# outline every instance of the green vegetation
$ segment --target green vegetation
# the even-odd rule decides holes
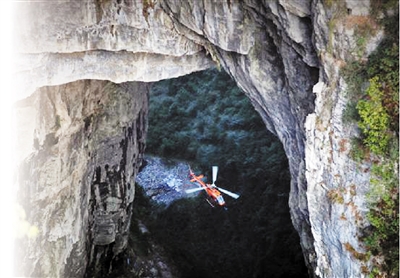
[[[276,137],[268,132],[264,124],[248,99],[225,72],[220,72],[214,69],[196,73],[176,79],[168,80],[154,84],[150,97],[149,127],[146,152],[156,155],[188,160],[197,173],[201,172],[210,177],[211,165],[218,165],[220,170],[217,185],[241,194],[240,198],[236,200],[226,196],[228,211],[218,207],[213,208],[206,202],[204,194],[200,193],[198,197],[176,201],[166,209],[154,206],[149,211],[147,216],[142,218],[155,240],[162,245],[179,268],[183,277],[308,277],[299,243],[298,234],[293,228],[289,213],[288,200],[290,184],[290,176],[287,159],[281,144]]]
[[[219,165],[221,173],[221,178],[231,176],[241,184],[251,179],[263,179],[267,169],[278,170],[280,163],[287,160],[281,144],[276,137],[267,131],[263,122],[252,106],[249,100],[230,77],[224,72],[220,72],[214,69],[193,74],[177,79],[173,79],[160,82],[154,85],[150,97],[149,128],[146,152],[159,156],[179,158],[192,161],[204,171],[208,171],[212,165]]]
[[[386,161],[374,166],[372,170],[373,178],[371,179],[372,189],[369,195],[371,202],[370,210],[367,217],[371,224],[364,232],[364,241],[369,251],[374,255],[383,255],[385,260],[384,263],[376,266],[375,272],[383,272],[387,273],[389,277],[398,277],[399,269],[399,200],[398,196],[399,194],[398,187],[399,183],[397,170],[398,164],[393,161]]]
[[[399,27],[398,12],[393,16],[384,18],[379,23],[385,27],[385,38],[375,52],[371,54],[367,61],[354,61],[348,64],[343,70],[343,74],[347,81],[349,102],[342,120],[357,122],[361,132],[360,137],[353,139],[351,152],[355,161],[372,161],[373,165],[371,173],[371,190],[369,194],[370,210],[367,217],[371,225],[364,229],[362,238],[370,254],[383,257],[385,262],[379,263],[375,261],[375,268],[370,272],[371,277],[382,276],[384,272],[388,277],[398,277],[399,267],[399,193],[398,189],[399,183],[398,175],[399,151],[398,145],[399,123],[399,55],[398,40]],[[384,1],[385,7],[391,3],[399,4],[392,1]]]
[[[388,144],[390,139],[389,124],[389,116],[384,107],[382,102],[384,94],[380,88],[379,77],[374,77],[370,80],[370,84],[366,91],[368,99],[364,100],[364,99],[359,100],[356,107],[360,116],[359,126],[364,136],[364,144],[374,153],[380,155],[387,153],[388,149]]]

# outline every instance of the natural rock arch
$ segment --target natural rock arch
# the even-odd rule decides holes
[[[224,68],[246,93],[270,130],[282,141],[288,158],[292,179],[289,203],[294,226],[299,233],[306,262],[311,271],[320,270],[328,265],[323,257],[324,252],[330,252],[323,246],[316,251],[309,211],[310,205],[307,194],[305,147],[307,143],[305,126],[307,115],[315,111],[312,88],[319,81],[335,80],[337,73],[328,71],[332,64],[326,62],[319,56],[326,47],[329,35],[327,12],[321,1],[247,1],[123,1],[119,0],[101,1],[92,1],[16,3],[16,9],[21,19],[16,28],[16,49],[18,53],[17,92],[20,98],[27,97],[38,88],[64,84],[80,80],[107,80],[117,83],[132,81],[150,82],[175,77],[216,65]],[[87,244],[93,244],[89,239],[85,239]],[[340,265],[340,260],[334,263]]]

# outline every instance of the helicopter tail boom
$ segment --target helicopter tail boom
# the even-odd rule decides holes
[[[184,191],[188,194],[196,192],[203,190],[204,190],[206,189],[202,187],[199,187],[195,188],[186,190]]]

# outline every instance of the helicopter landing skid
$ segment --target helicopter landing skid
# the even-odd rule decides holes
[[[206,198],[207,203],[208,202],[210,206],[214,208],[215,206]]]

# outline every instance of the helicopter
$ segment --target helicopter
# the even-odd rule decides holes
[[[226,203],[221,193],[222,192],[235,199],[239,198],[239,195],[222,188],[216,186],[215,183],[217,178],[218,170],[218,166],[212,166],[212,177],[213,175],[212,184],[205,183],[202,179],[205,176],[201,174],[202,175],[196,176],[194,173],[189,166],[189,174],[191,182],[198,183],[199,187],[186,190],[184,191],[189,194],[198,191],[205,190],[212,201],[211,203],[207,198],[206,200],[213,208],[214,206],[212,202],[222,207],[224,207]]]

